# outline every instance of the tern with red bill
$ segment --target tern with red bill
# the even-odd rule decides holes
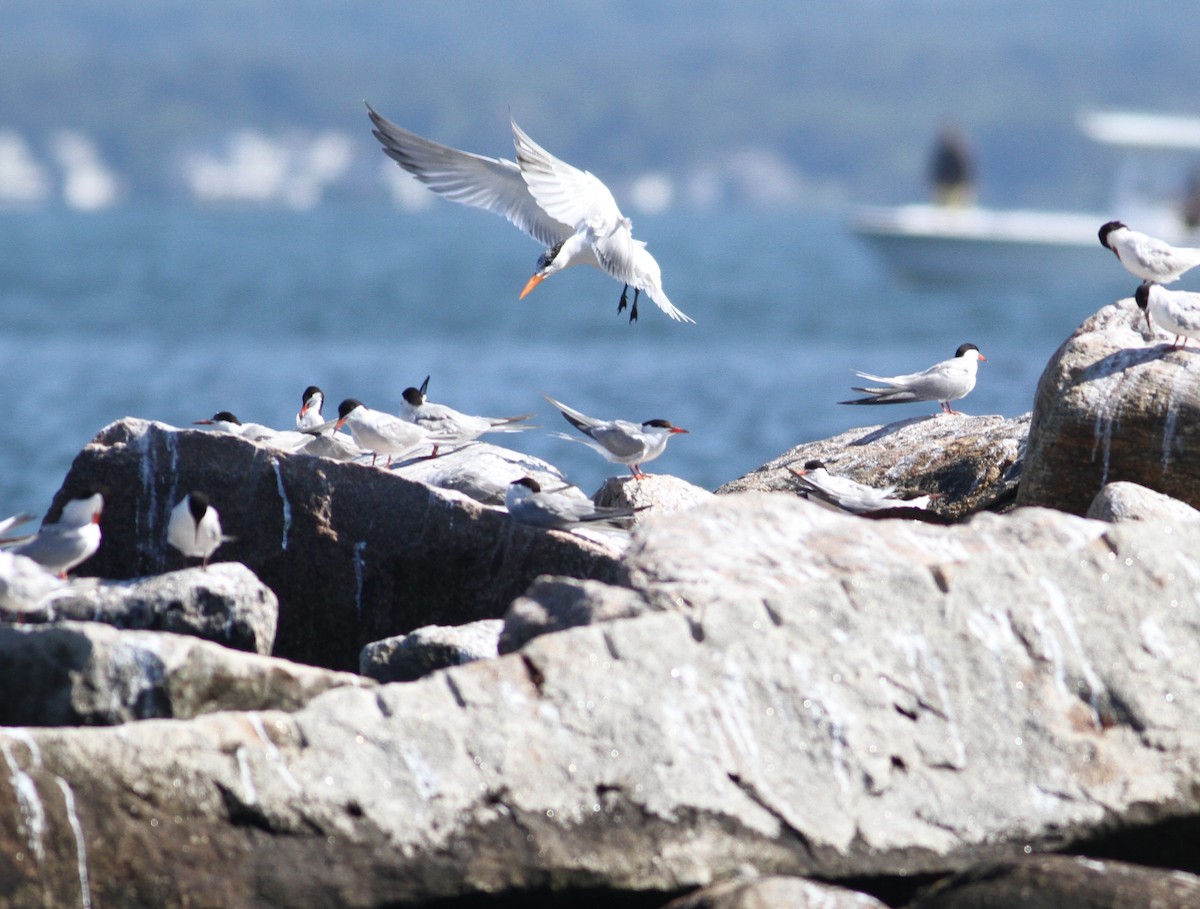
[[[689,432],[663,419],[652,419],[639,424],[624,420],[601,420],[590,417],[548,396],[544,395],[547,401],[560,410],[566,420],[587,438],[580,438],[562,433],[553,433],[556,437],[588,445],[611,462],[628,465],[635,478],[644,478],[640,465],[655,459],[663,453],[672,435]]]
[[[662,288],[661,269],[642,241],[633,238],[631,220],[622,214],[608,187],[590,172],[582,171],[551,155],[511,121],[517,160],[485,157],[445,146],[411,132],[379,115],[367,104],[369,115],[385,153],[429,188],[448,199],[499,214],[547,248],[538,260],[535,272],[521,292],[522,299],[543,280],[568,267],[581,264],[596,266],[624,285],[617,312],[626,309],[628,287],[635,289],[629,321],[637,320],[639,294],[644,293],[670,318],[687,323],[695,321],[673,306]]]
[[[101,492],[74,499],[66,503],[57,522],[43,526],[35,536],[10,550],[13,554],[26,556],[60,577],[65,578],[66,573],[92,556],[98,550],[101,540],[100,518],[103,510],[104,501]]]

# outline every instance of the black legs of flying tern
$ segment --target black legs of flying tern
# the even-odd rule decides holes
[[[629,320],[631,324],[638,320],[638,301],[640,290],[635,287],[635,293]],[[623,288],[617,311],[620,313],[624,311],[628,304],[627,292],[629,284],[625,284]]]

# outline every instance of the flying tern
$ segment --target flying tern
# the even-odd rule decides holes
[[[1132,230],[1120,221],[1109,221],[1099,228],[1099,238],[1102,245],[1111,250],[1126,269],[1138,278],[1155,283],[1172,283],[1190,269],[1200,264],[1200,248],[1176,247],[1154,237]]]
[[[855,387],[851,389],[868,395],[869,397],[839,402],[843,404],[890,404],[937,400],[945,413],[959,413],[951,408],[950,402],[965,397],[975,387],[978,362],[987,360],[973,343],[965,343],[958,348],[953,358],[938,363],[921,372],[890,377],[885,377],[855,371],[859,377],[883,384],[879,386]]]
[[[672,320],[694,322],[671,303],[661,287],[661,269],[642,241],[633,238],[631,220],[623,215],[609,189],[594,175],[562,162],[533,141],[515,122],[510,121],[518,160],[485,157],[445,146],[411,132],[379,115],[367,104],[369,115],[385,153],[435,192],[451,200],[499,214],[534,239],[548,247],[538,260],[536,270],[520,294],[522,299],[543,280],[568,267],[585,263],[599,268],[624,285],[617,312],[625,310],[629,286],[635,289],[630,321],[638,319],[638,295],[643,292]]]
[[[90,496],[77,498],[66,503],[57,522],[43,526],[32,538],[10,550],[13,554],[26,556],[64,579],[67,572],[88,559],[98,550],[101,540],[101,530],[99,524],[104,502],[102,493],[96,493]]]
[[[924,495],[909,499],[898,498],[895,486],[879,488],[866,485],[849,478],[830,474],[824,462],[818,459],[806,461],[802,469],[788,468],[791,473],[797,477],[803,490],[819,503],[841,511],[859,514],[897,508],[926,509],[931,501],[931,496]]]
[[[1135,302],[1145,314],[1148,328],[1151,328],[1151,320],[1176,337],[1172,347],[1186,346],[1187,338],[1200,338],[1200,293],[1168,290],[1153,283],[1148,282],[1140,285],[1135,293]]]
[[[554,433],[556,437],[588,445],[611,462],[628,465],[633,476],[640,479],[645,477],[639,466],[660,456],[672,435],[689,432],[663,419],[652,419],[639,424],[623,420],[598,420],[571,408],[548,395],[544,395],[547,401],[560,410],[567,421],[585,435],[583,439],[562,433]]]
[[[516,521],[534,526],[552,529],[568,529],[585,524],[608,523],[628,517],[645,508],[604,507],[595,505],[591,500],[582,497],[566,495],[560,492],[543,491],[539,483],[530,477],[524,477],[510,483],[505,498],[506,508]]]
[[[430,377],[427,377],[420,388],[410,387],[403,390],[400,412],[402,418],[431,432],[441,435],[453,436],[462,441],[473,440],[486,433],[495,432],[507,433],[528,430],[536,427],[522,424],[536,414],[530,413],[500,418],[476,416],[462,413],[446,405],[429,402],[425,394]]]
[[[210,557],[221,544],[236,539],[222,533],[218,512],[211,504],[206,494],[194,491],[187,495],[172,509],[168,523],[167,542],[187,558],[200,558],[205,569]]]

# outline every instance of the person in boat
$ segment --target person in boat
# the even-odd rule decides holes
[[[946,206],[964,206],[973,204],[975,179],[973,157],[965,137],[955,129],[945,128],[938,135],[930,165],[930,176],[935,204]]]

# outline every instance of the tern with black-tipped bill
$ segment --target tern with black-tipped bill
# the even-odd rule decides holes
[[[670,438],[677,434],[686,434],[688,430],[675,426],[665,419],[652,419],[639,424],[624,420],[600,420],[586,415],[547,395],[542,396],[560,411],[568,422],[585,435],[583,439],[563,433],[554,433],[555,437],[588,445],[611,462],[623,464],[629,467],[634,477],[641,479],[645,476],[639,465],[655,459],[663,453]]]
[[[987,361],[975,344],[965,342],[957,350],[954,357],[940,362],[921,372],[888,377],[855,371],[856,376],[881,384],[877,386],[852,387],[854,391],[864,393],[869,397],[838,402],[842,404],[861,405],[894,404],[937,400],[944,412],[954,414],[950,402],[965,397],[975,386],[979,361]]]
[[[1149,282],[1139,285],[1135,293],[1135,302],[1145,314],[1148,328],[1152,328],[1152,322],[1175,336],[1173,347],[1185,347],[1189,338],[1200,339],[1200,293],[1170,290]]]
[[[514,121],[510,121],[518,160],[485,157],[445,146],[411,132],[379,115],[367,104],[376,137],[387,155],[435,192],[450,200],[498,214],[547,247],[520,296],[524,297],[543,280],[570,266],[585,264],[599,268],[624,285],[617,312],[627,306],[627,288],[635,289],[630,321],[636,320],[638,294],[645,293],[668,317],[681,322],[694,322],[672,304],[662,289],[661,269],[642,241],[633,238],[631,220],[622,214],[610,190],[594,175],[563,162],[534,142]]]
[[[1171,283],[1179,279],[1181,275],[1200,264],[1200,248],[1173,246],[1161,240],[1131,229],[1119,221],[1108,221],[1099,230],[1099,238],[1102,245],[1112,251],[1121,263],[1130,273],[1143,280],[1158,283]]]

